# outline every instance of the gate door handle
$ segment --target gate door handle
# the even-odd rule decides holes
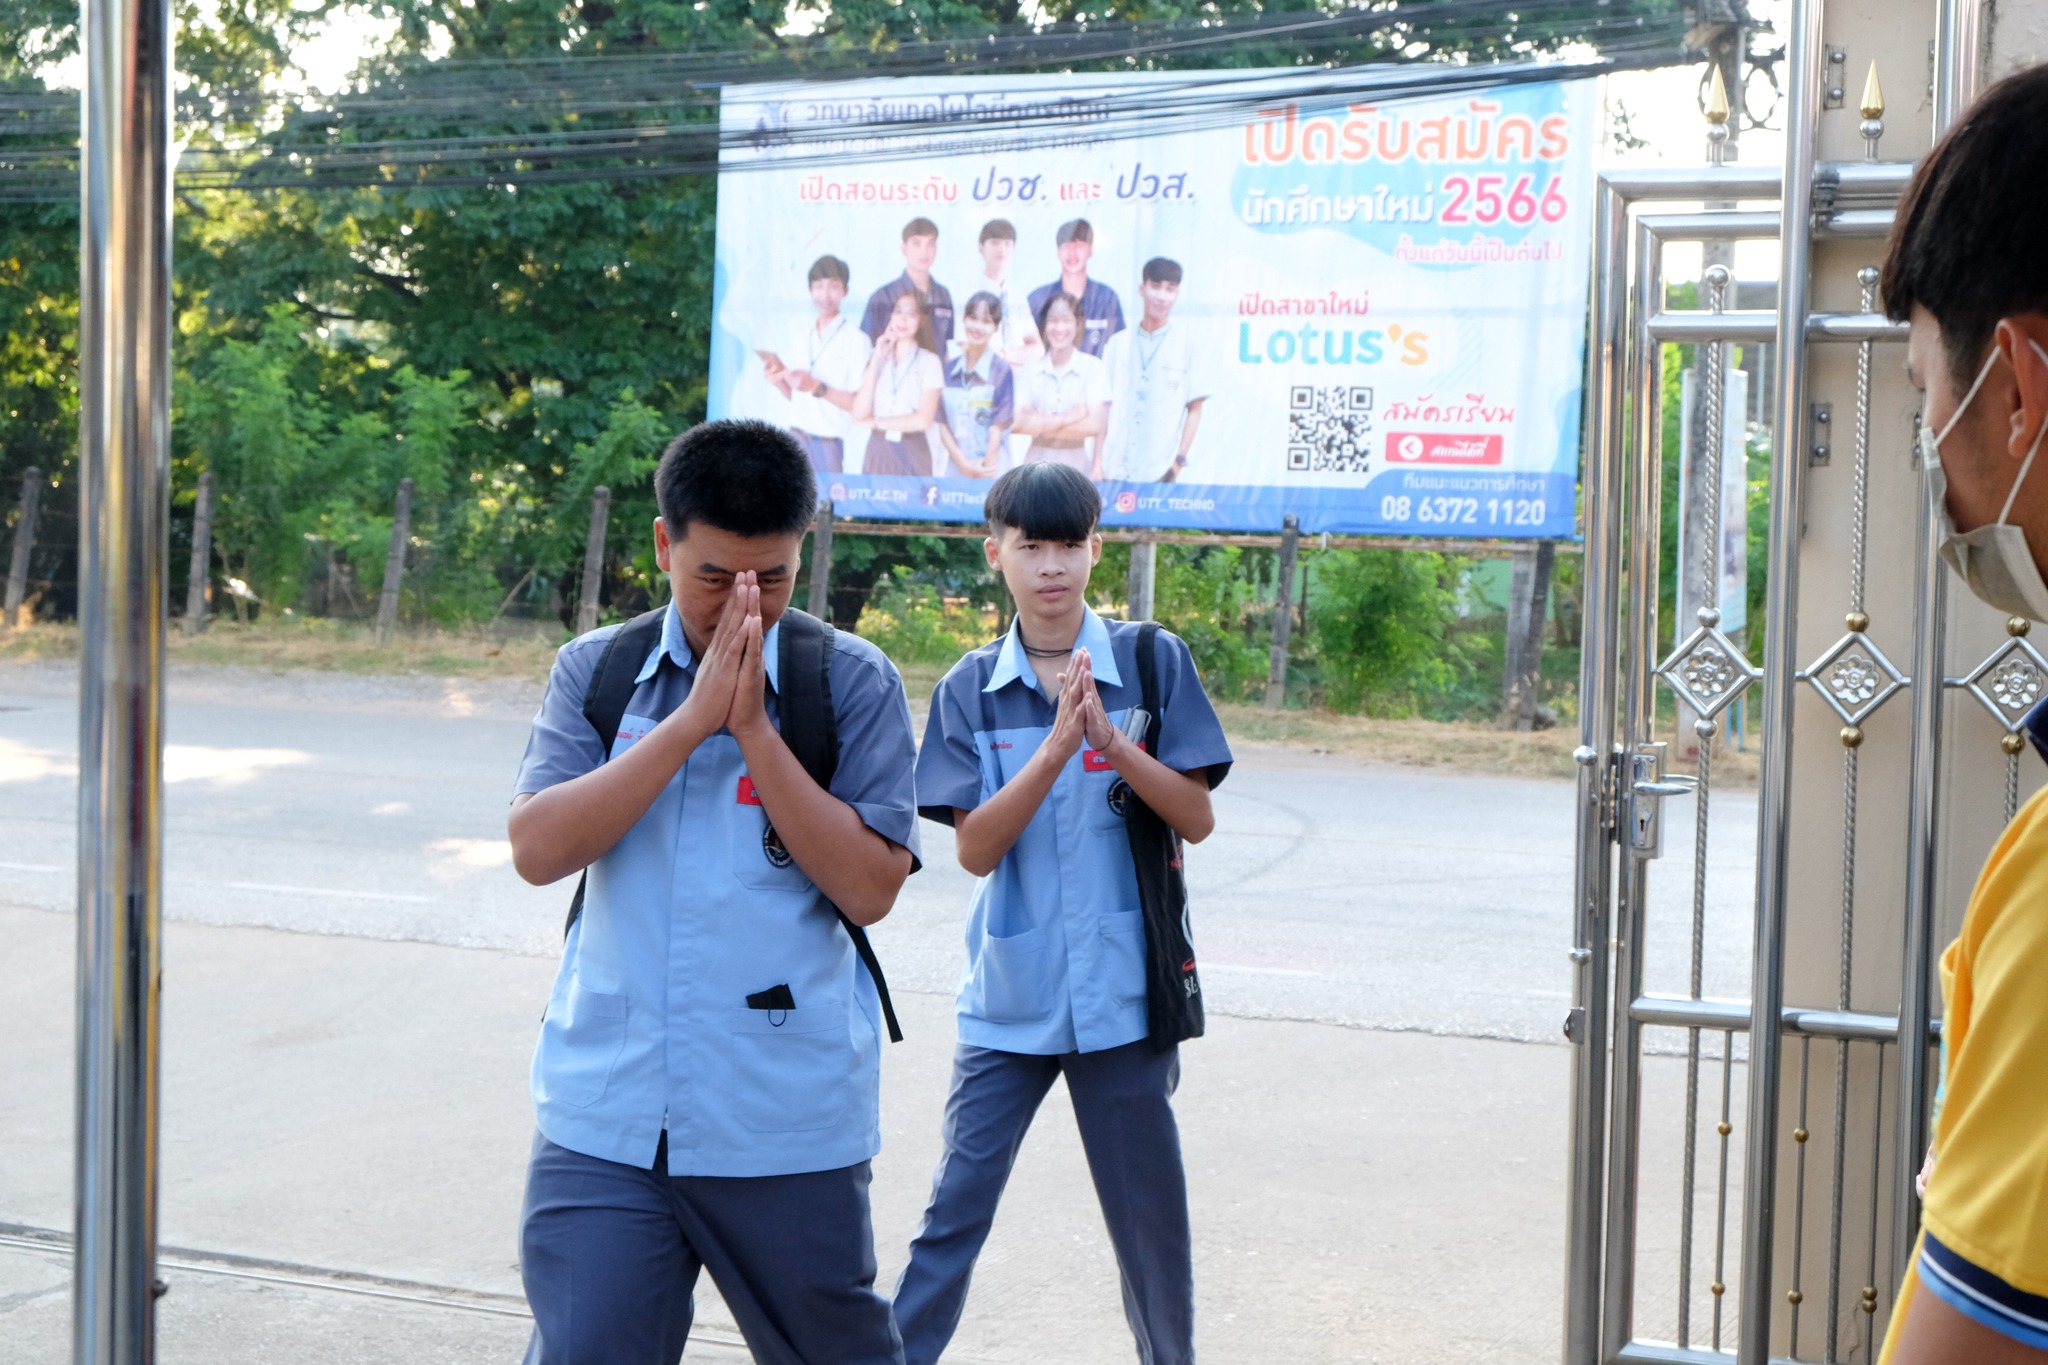
[[[1697,778],[1685,775],[1666,775],[1663,770],[1666,746],[1660,742],[1639,744],[1628,756],[1629,799],[1627,821],[1628,844],[1632,856],[1645,860],[1660,857],[1662,828],[1661,812],[1663,798],[1693,794],[1697,788]]]
[[[1635,782],[1633,789],[1639,795],[1659,797],[1690,795],[1697,790],[1697,779],[1689,776],[1673,776],[1654,781]]]

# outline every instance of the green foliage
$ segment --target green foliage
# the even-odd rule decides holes
[[[1407,550],[1331,550],[1310,557],[1308,614],[1315,655],[1327,701],[1338,710],[1393,716],[1442,712],[1445,701],[1478,672],[1474,640],[1453,631],[1465,563],[1455,556]]]
[[[949,665],[996,634],[991,619],[961,599],[944,597],[928,583],[915,583],[909,566],[896,566],[874,587],[859,619],[858,633],[878,646],[898,664]]]
[[[1237,547],[1160,547],[1155,568],[1155,618],[1186,641],[1213,697],[1241,701],[1263,686],[1269,668],[1271,601],[1260,599],[1253,560],[1272,558],[1271,552],[1250,551]]]
[[[415,480],[403,610],[408,619],[483,620],[511,601],[574,600],[594,487],[612,489],[604,595],[615,611],[656,585],[648,529],[656,510],[648,478],[664,440],[704,414],[716,196],[710,177],[623,175],[611,180],[550,180],[551,164],[535,159],[495,184],[180,192],[176,208],[173,483],[182,509],[201,470],[218,480],[215,565],[275,610],[305,602],[330,555],[341,577],[323,601],[366,609],[381,585],[398,480]],[[1214,25],[1330,13],[1310,0],[1059,0],[1026,11],[1016,0],[374,0],[361,8],[398,22],[393,47],[364,63],[354,106],[271,118],[295,49],[338,0],[179,0],[180,129],[202,147],[259,146],[279,162],[296,146],[388,138],[486,138],[589,129],[545,99],[505,99],[502,113],[452,115],[418,90],[439,72],[458,85],[500,59],[608,54],[756,57],[845,74],[908,43],[999,35],[1054,24],[1073,37],[1126,25],[1210,35],[1180,51],[1078,61],[1075,68],[1323,64],[1427,53],[1481,60],[1553,49],[1618,17],[1674,10],[1666,0],[1547,8],[1541,19],[1505,14],[1483,32],[1458,19],[1437,36],[1424,3],[1378,33],[1333,30],[1214,45]],[[1294,654],[1304,694],[1384,712],[1466,706],[1484,650],[1457,627],[1458,562],[1431,555],[1323,550],[1306,554],[1308,611]],[[32,463],[52,476],[36,573],[69,589],[75,501],[78,216],[72,203],[0,202],[0,498]],[[835,546],[833,617],[874,631],[907,660],[939,663],[982,640],[1007,602],[975,539],[840,535]],[[1251,698],[1264,685],[1276,561],[1270,549],[1162,547],[1155,614],[1187,640],[1217,696]],[[44,94],[43,72],[77,48],[74,4],[17,0],[0,17],[0,93]],[[683,80],[636,115],[683,133],[711,127],[712,102]],[[1128,553],[1113,546],[1094,582],[1105,607],[1121,602]],[[375,135],[357,134],[352,110],[376,109]]]

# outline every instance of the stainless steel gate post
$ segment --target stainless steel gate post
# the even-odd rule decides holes
[[[144,1365],[153,1360],[158,1138],[162,673],[168,514],[171,68],[172,12],[169,0],[83,0],[87,76],[83,107],[80,363],[81,668],[78,887],[79,978],[74,1355],[77,1365]]]
[[[1783,174],[1777,370],[1769,531],[1775,561],[1767,588],[1754,950],[1751,990],[1749,1097],[1744,1173],[1743,1246],[1737,1356],[1740,1365],[1768,1365],[1773,1317],[1773,1272],[1785,934],[1789,874],[1790,800],[1794,706],[1799,664],[1797,657],[1798,555],[1784,552],[1800,537],[1805,467],[1802,414],[1806,403],[1805,342],[1810,304],[1810,256],[1816,133],[1823,87],[1822,0],[1794,0],[1788,45],[1791,67]]]
[[[1600,1358],[1600,1314],[1609,991],[1606,910],[1611,879],[1615,701],[1614,691],[1620,542],[1617,523],[1622,487],[1619,445],[1626,341],[1626,200],[1604,179],[1597,190],[1593,315],[1585,511],[1585,578],[1582,626],[1583,669],[1573,924],[1574,1003],[1565,1029],[1574,1049],[1567,1205],[1566,1303],[1563,1360],[1566,1365],[1596,1365]]]

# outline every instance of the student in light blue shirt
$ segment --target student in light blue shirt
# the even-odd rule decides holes
[[[1184,642],[1161,630],[1155,640],[1161,715],[1151,718],[1158,757],[1147,754],[1122,728],[1140,700],[1137,623],[1103,621],[1085,603],[1090,570],[1101,554],[1099,493],[1079,470],[1048,462],[1021,465],[998,478],[987,498],[989,563],[1001,571],[1018,608],[1012,631],[957,663],[936,688],[917,771],[920,813],[954,827],[960,864],[978,877],[967,933],[968,967],[958,998],[958,1053],[943,1125],[944,1149],[928,1207],[894,1297],[908,1365],[936,1362],[958,1326],[972,1270],[1025,1131],[1053,1081],[1064,1075],[1121,1273],[1127,1316],[1145,1363],[1184,1365],[1193,1358],[1192,1268],[1186,1186],[1170,1099],[1179,1078],[1177,1048],[1156,1048],[1148,1037],[1144,918],[1123,814],[1133,793],[1191,843],[1213,828],[1209,791],[1227,774],[1232,756]]]
[[[516,870],[530,883],[549,884],[588,868],[583,910],[571,927],[532,1068],[538,1124],[521,1227],[522,1273],[535,1320],[527,1365],[675,1365],[688,1335],[697,1272],[709,1269],[759,1361],[788,1365],[901,1365],[889,1304],[877,1293],[868,1202],[869,1162],[879,1148],[879,999],[848,929],[881,920],[916,863],[912,731],[900,676],[872,644],[834,632],[820,652],[840,749],[827,790],[785,743],[779,649],[803,539],[818,500],[809,460],[787,432],[758,422],[711,422],[682,434],[660,460],[653,548],[675,598],[643,659],[615,735],[598,735],[584,705],[619,626],[578,637],[559,652],[520,772],[508,828]]]

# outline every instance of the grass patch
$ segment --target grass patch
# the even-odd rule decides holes
[[[1235,741],[1280,744],[1369,762],[1510,776],[1576,779],[1577,767],[1573,754],[1580,737],[1576,726],[1524,733],[1501,731],[1481,723],[1356,717],[1328,711],[1270,711],[1249,704],[1221,704],[1217,709],[1228,735]],[[1757,751],[1739,752],[1724,746],[1714,754],[1714,781],[1719,785],[1754,786],[1758,772]],[[1690,761],[1672,761],[1671,772],[1692,772]]]
[[[389,645],[378,645],[372,628],[354,623],[313,619],[243,625],[230,619],[212,621],[201,635],[192,637],[173,627],[166,637],[170,663],[244,667],[276,672],[306,670],[359,675],[398,675],[545,680],[556,649],[565,637],[559,629],[537,629],[526,623],[496,631],[435,628],[401,632]],[[79,631],[74,623],[36,623],[28,628],[0,631],[0,661],[71,660],[79,655]]]

